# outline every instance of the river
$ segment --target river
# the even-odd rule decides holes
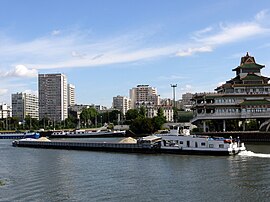
[[[241,155],[233,156],[209,156],[158,154],[143,154],[83,151],[25,148],[11,147],[12,140],[0,140],[0,201],[87,201],[137,201],[235,201],[268,201],[270,197],[270,144],[247,144],[247,151]]]

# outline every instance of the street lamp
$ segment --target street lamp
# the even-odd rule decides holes
[[[173,89],[173,109],[174,107],[173,112],[175,109],[176,108],[175,101],[175,89],[177,86],[177,84],[171,84],[171,86]],[[174,120],[173,121],[175,122],[175,117],[176,119],[175,115],[176,117],[175,113],[175,111],[173,117]]]

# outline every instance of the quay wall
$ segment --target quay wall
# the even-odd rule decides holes
[[[252,131],[233,131],[229,132],[199,132],[195,134],[199,135],[216,136],[222,137],[229,138],[230,136],[234,138],[239,138],[243,142],[270,142],[270,132]]]

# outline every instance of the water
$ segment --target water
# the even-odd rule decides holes
[[[0,201],[100,201],[183,201],[268,201],[270,197],[270,144],[253,144],[247,145],[248,151],[238,156],[227,156],[223,157],[207,156],[174,155],[166,154],[134,154],[82,151],[24,148],[16,148],[11,146],[11,140],[0,140],[0,181],[4,184],[0,186]]]

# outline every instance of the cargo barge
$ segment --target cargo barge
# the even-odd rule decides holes
[[[88,142],[74,141],[58,140],[54,140],[52,141],[48,139],[44,138],[40,140],[41,139],[29,139],[15,140],[11,143],[15,147],[30,147],[37,148],[60,149],[64,149],[81,150],[104,151],[122,152],[143,153],[155,153],[159,152],[159,139],[161,139],[156,137],[149,139],[149,138],[139,140],[135,143],[129,143],[101,142]]]

